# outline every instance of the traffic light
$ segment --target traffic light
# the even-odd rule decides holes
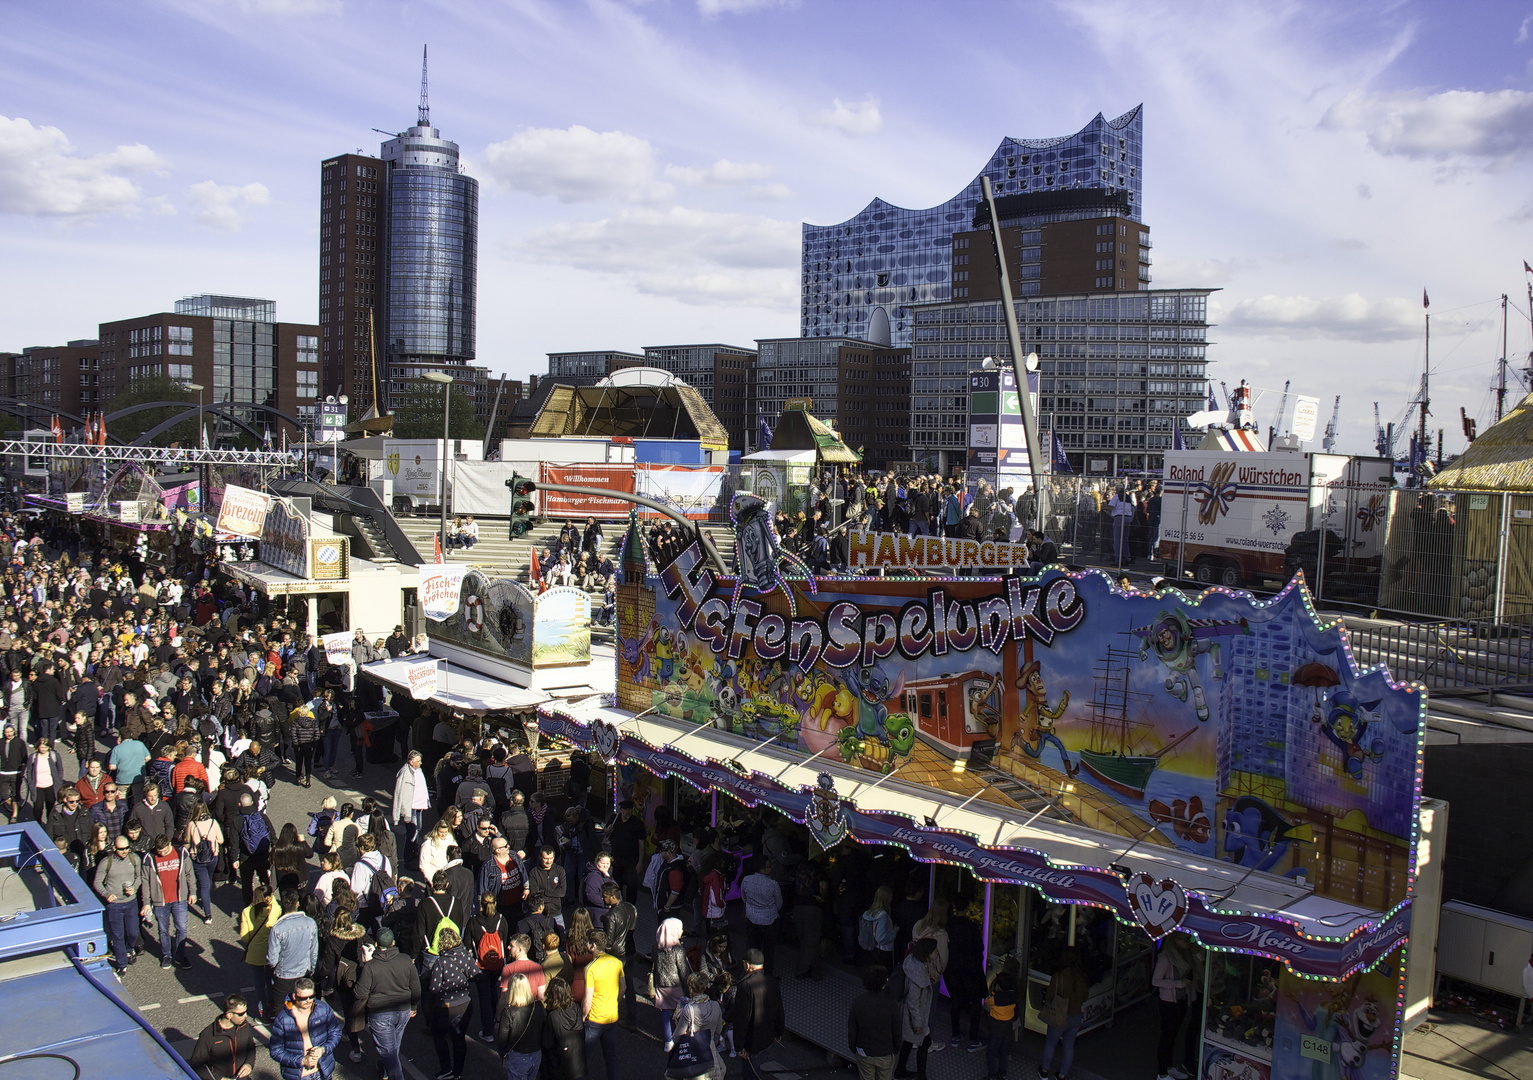
[[[513,539],[529,531],[535,522],[532,494],[537,488],[536,481],[513,472],[513,477],[505,482],[512,493],[510,512],[509,535]]]

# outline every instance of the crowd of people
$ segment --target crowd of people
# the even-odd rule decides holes
[[[538,755],[535,731],[507,742],[437,717],[407,716],[389,732],[373,732],[365,715],[386,705],[383,687],[354,673],[363,663],[419,648],[399,627],[380,640],[356,631],[349,663],[331,664],[321,643],[218,572],[215,560],[186,538],[158,560],[90,541],[66,517],[28,522],[0,512],[0,534],[11,557],[0,576],[13,615],[0,628],[4,723],[0,747],[0,804],[11,820],[36,819],[104,902],[112,966],[121,974],[151,950],[161,967],[193,967],[186,926],[194,916],[236,938],[256,991],[229,993],[191,1051],[191,1064],[212,1080],[247,1076],[258,1047],[251,1020],[268,1024],[267,1050],[285,1078],[331,1077],[338,1052],[359,1063],[371,1053],[386,1080],[402,1080],[401,1040],[417,1021],[433,1039],[442,1080],[463,1076],[470,1038],[495,1047],[511,1080],[630,1076],[618,1059],[617,1029],[649,1029],[666,1053],[666,1076],[722,1078],[733,1061],[750,1080],[766,1075],[760,1059],[785,1032],[778,967],[791,951],[790,978],[822,979],[827,955],[861,969],[864,993],[848,1004],[848,1054],[865,1080],[926,1076],[929,1053],[963,1046],[984,1054],[984,1077],[1003,1077],[1019,1021],[1016,959],[998,956],[988,967],[971,894],[929,903],[926,869],[853,846],[832,856],[811,846],[798,826],[759,808],[720,826],[623,801],[611,812],[605,779],[580,752]],[[353,781],[369,763],[404,755],[391,784],[372,798],[327,791],[299,815],[274,813],[272,788],[340,777],[348,749]],[[1068,978],[1058,991],[1068,1010],[1051,1030],[1044,1064],[1061,1044],[1060,1078],[1069,1074],[1080,1003]],[[947,987],[948,1038],[935,1034],[938,985]],[[595,526],[565,534],[586,548]]]

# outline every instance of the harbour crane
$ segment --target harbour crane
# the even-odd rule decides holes
[[[1333,406],[1333,413],[1326,427],[1322,440],[1322,449],[1328,453],[1333,450],[1337,439],[1339,416],[1340,395],[1336,395]]]
[[[1272,448],[1278,428],[1283,422],[1286,411],[1291,380],[1285,380],[1284,388],[1278,409],[1273,422],[1269,429],[1269,435],[1268,450]]]

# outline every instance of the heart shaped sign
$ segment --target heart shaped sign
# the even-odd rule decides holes
[[[621,736],[617,726],[605,720],[599,718],[591,721],[590,726],[593,737],[593,747],[604,762],[609,765],[613,764],[617,759]]]
[[[1130,880],[1127,887],[1130,904],[1138,921],[1153,938],[1158,939],[1177,929],[1186,913],[1187,903],[1185,890],[1171,878],[1155,882],[1148,873],[1140,872]]]

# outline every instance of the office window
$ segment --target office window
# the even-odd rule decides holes
[[[296,395],[301,398],[314,398],[319,396],[318,370],[297,370],[296,375],[297,382]]]

